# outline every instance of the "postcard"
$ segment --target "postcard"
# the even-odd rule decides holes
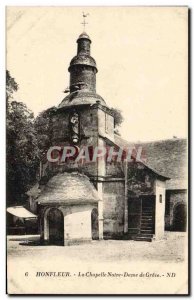
[[[106,7],[25,6],[6,6],[6,45],[7,51],[6,78],[7,194],[6,206],[7,232],[7,293],[12,295],[189,295],[189,244],[188,149],[188,80],[189,10],[187,6]]]

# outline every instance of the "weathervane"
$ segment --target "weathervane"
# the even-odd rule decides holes
[[[82,13],[83,17],[83,22],[80,24],[83,24],[83,28],[85,32],[85,25],[89,23],[86,22],[86,17],[90,14],[88,13],[83,13],[85,12]]]

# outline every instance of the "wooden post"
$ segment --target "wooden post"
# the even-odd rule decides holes
[[[97,189],[100,200],[98,202],[98,213],[99,229],[99,239],[102,240],[103,238],[103,199],[102,184],[103,183],[99,182],[97,184]]]
[[[124,233],[127,233],[128,231],[128,163],[127,158],[124,162],[124,168],[125,184],[125,194],[124,211]]]
[[[39,174],[41,180],[42,174],[42,163],[40,159],[40,161]]]

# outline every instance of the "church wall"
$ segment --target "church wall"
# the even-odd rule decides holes
[[[85,108],[80,109],[80,107],[76,109],[76,108],[77,107],[73,108],[79,112],[80,120],[80,137],[87,145],[91,144],[92,146],[92,142],[90,138],[94,136],[97,136],[97,130],[98,122],[97,109],[86,106]],[[72,107],[71,110],[64,110],[58,113],[52,118],[53,136],[52,144],[55,145],[58,143],[62,143],[66,141],[70,142],[69,137],[70,139],[69,124],[69,117],[73,110],[72,111]]]
[[[54,116],[53,115],[52,122],[53,135],[52,138],[52,145],[59,145],[69,138],[69,113],[68,111],[64,111],[61,113],[59,113]]]
[[[101,156],[103,157],[99,157],[97,162],[98,172],[98,176],[103,176],[103,178],[106,174],[106,167],[105,156]],[[105,141],[103,139],[99,138],[98,139],[98,144],[99,150],[101,146],[104,150],[106,146],[106,145]],[[100,150],[99,151],[100,153]]]
[[[104,140],[98,137],[98,133],[104,135],[113,136],[114,128],[114,121],[112,116],[106,113],[102,110],[96,107],[91,107],[85,106],[80,109],[79,106],[80,126],[80,141],[77,147],[92,146],[94,150],[96,146],[101,147],[106,147],[106,144]],[[75,169],[83,172],[89,176],[105,176],[106,174],[110,176],[114,176],[118,177],[123,176],[120,164],[107,164],[107,168],[105,171],[105,162],[103,158],[99,158],[98,162],[84,162],[77,164],[73,164],[71,160],[62,164],[55,164],[51,163],[51,169],[57,169],[61,172]],[[69,110],[64,110],[53,116],[52,120],[53,126],[53,133],[52,146],[67,146],[71,145],[69,127],[69,122],[70,114]]]
[[[83,148],[81,147],[88,146],[86,147],[92,146],[94,150],[97,145],[98,145],[97,130],[98,123],[97,110],[95,107],[90,109],[87,105],[85,108],[79,109],[80,123],[80,141],[77,146]],[[52,121],[53,123],[53,135],[52,146],[68,146],[72,145],[70,140],[69,123],[69,118],[70,114],[69,110],[64,110],[66,111],[62,111],[54,116]],[[90,162],[82,161],[84,162],[75,163],[71,160],[64,163],[50,163],[50,167],[54,172],[58,171],[60,172],[72,170],[76,170],[84,172],[87,176],[97,176],[97,165],[96,161],[94,162]]]
[[[124,177],[124,173],[123,168],[121,162],[107,162],[106,165],[106,175],[109,176],[122,177],[120,178]]]
[[[80,113],[80,118],[81,130],[83,133],[83,134],[87,139],[87,145],[92,145],[92,141],[90,139],[91,137],[96,136],[97,136],[97,130],[98,122],[97,109],[95,108],[91,108],[87,106],[86,108],[81,110]]]
[[[113,116],[112,116],[106,112],[100,109],[98,111],[98,126],[99,134],[104,136],[108,136],[107,135],[113,140],[114,140],[114,120]]]
[[[124,232],[124,202],[125,198],[124,181],[115,181],[113,182],[103,182],[103,213],[104,223],[103,221],[104,227],[104,238],[118,238],[122,236]]]

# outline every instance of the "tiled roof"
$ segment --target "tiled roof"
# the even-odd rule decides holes
[[[71,173],[64,173],[58,174],[50,179],[41,193],[36,202],[43,204],[50,203],[60,203],[64,205],[79,203],[79,204],[90,203],[94,203],[98,201],[99,197],[97,192],[87,176],[81,174],[76,172]]]
[[[141,142],[134,144],[137,146],[142,146],[142,150],[144,151],[144,155],[146,159],[146,165],[155,170],[159,173],[170,178],[171,178],[167,183],[166,189],[187,189],[187,140],[183,139],[173,138],[175,139],[161,140],[162,141],[145,142],[141,143]],[[132,143],[128,142],[115,134],[115,140],[121,147],[126,146],[132,145]]]

